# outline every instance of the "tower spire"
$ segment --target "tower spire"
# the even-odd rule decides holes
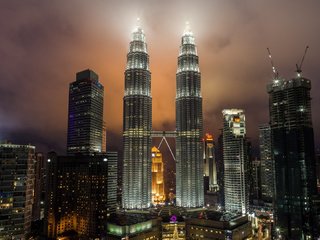
[[[185,27],[183,35],[192,35],[193,34],[191,30],[189,21],[187,21],[186,20]]]

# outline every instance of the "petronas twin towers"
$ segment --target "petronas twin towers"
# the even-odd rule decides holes
[[[151,151],[152,129],[152,108],[151,85],[151,74],[149,68],[149,57],[144,32],[139,25],[132,34],[132,38],[127,58],[127,64],[125,72],[125,88],[123,116],[124,163],[123,168],[123,199],[122,203],[124,209],[140,209],[150,207],[151,201]],[[204,205],[203,188],[202,142],[203,128],[201,86],[201,77],[199,69],[199,62],[193,33],[187,27],[182,37],[178,61],[178,67],[176,75],[176,130],[175,134],[176,138],[176,201],[178,206],[189,207],[199,207]]]

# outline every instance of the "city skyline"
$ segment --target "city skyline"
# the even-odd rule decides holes
[[[258,125],[268,122],[268,97],[265,86],[272,80],[272,72],[266,49],[270,46],[276,66],[281,75],[288,79],[294,77],[295,64],[300,61],[305,45],[311,46],[302,68],[304,76],[312,81],[313,116],[316,146],[319,146],[320,125],[320,115],[315,111],[320,102],[320,96],[316,91],[320,86],[317,80],[318,72],[316,64],[319,57],[316,28],[320,21],[317,17],[318,3],[291,1],[264,3],[254,3],[248,0],[241,5],[234,3],[222,3],[205,1],[197,10],[193,9],[196,3],[179,1],[169,4],[146,3],[139,0],[136,5],[125,1],[121,4],[113,1],[101,2],[92,5],[82,2],[75,7],[72,3],[61,4],[55,3],[46,4],[33,1],[28,5],[15,2],[3,1],[1,5],[1,24],[4,31],[0,51],[6,60],[0,68],[3,78],[0,85],[1,100],[0,111],[0,139],[8,139],[19,144],[30,143],[45,151],[53,149],[64,153],[66,144],[68,84],[74,80],[74,73],[82,69],[92,68],[100,77],[101,82],[105,87],[104,117],[108,133],[106,142],[113,147],[117,146],[121,149],[123,74],[126,62],[125,55],[128,49],[127,43],[137,16],[141,18],[142,24],[148,38],[151,62],[153,107],[153,130],[175,130],[175,90],[176,56],[179,50],[179,41],[185,22],[189,21],[197,40],[198,53],[201,57],[200,68],[202,73],[204,118],[205,131],[213,132],[217,137],[218,129],[222,127],[220,113],[223,108],[233,107],[242,108],[246,111],[248,132],[247,136],[253,139],[257,147]],[[296,20],[289,17],[298,14],[302,17]],[[117,10],[118,14],[111,14],[113,9]],[[272,16],[281,15],[281,19]],[[11,21],[4,21],[10,17]]]

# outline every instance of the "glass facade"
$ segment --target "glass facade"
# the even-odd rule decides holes
[[[151,202],[151,140],[152,118],[151,76],[149,69],[149,56],[147,52],[147,46],[145,40],[145,35],[142,29],[138,26],[132,34],[132,38],[127,56],[127,64],[125,72],[125,89],[123,111],[123,141],[124,147],[123,170],[123,193],[122,204],[123,208],[128,209],[145,208],[150,206]]]
[[[34,171],[35,151],[35,147],[30,145],[17,145],[9,143],[0,144],[0,239],[25,239],[27,233],[29,233],[31,229],[33,196],[34,190]]]
[[[224,185],[225,207],[226,211],[246,214],[249,209],[249,161],[247,152],[246,133],[245,118],[244,111],[240,109],[226,109],[222,111],[224,120],[223,129],[223,151],[224,173]]]
[[[186,207],[200,207],[204,205],[203,166],[203,144],[202,140],[203,132],[202,102],[201,91],[201,76],[199,68],[199,60],[195,43],[195,39],[192,32],[187,28],[181,39],[180,52],[178,59],[178,67],[176,77],[176,132],[177,130],[176,140],[176,205]]]
[[[70,84],[69,95],[68,124],[67,149],[68,154],[83,153],[101,152],[103,149],[103,101],[104,89],[98,79],[98,75],[90,69],[76,73],[76,81]]]
[[[285,235],[288,239],[309,239],[306,237],[314,237],[312,228],[315,227],[312,210],[312,198],[316,193],[315,153],[314,150],[314,139],[311,112],[311,99],[310,95],[311,85],[311,81],[298,75],[297,78],[290,80],[282,80],[274,79],[267,87],[269,98],[270,123],[271,131],[272,156],[275,166],[275,217],[276,225],[280,233]]]

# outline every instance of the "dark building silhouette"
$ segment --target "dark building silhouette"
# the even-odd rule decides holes
[[[42,219],[44,216],[44,212],[45,190],[46,185],[45,187],[46,181],[45,183],[46,173],[46,160],[44,154],[40,153],[36,153],[35,155],[34,168],[34,189],[33,200],[32,217],[32,221],[36,221]]]
[[[74,231],[84,239],[98,238],[105,235],[105,222],[108,216],[116,210],[117,204],[117,152],[108,152],[104,154],[68,156],[57,156],[54,152],[48,153],[47,166],[47,188],[45,218],[45,235],[50,238],[55,238],[59,235],[67,232]]]
[[[30,145],[19,145],[6,142],[0,144],[0,239],[25,239],[27,234],[31,231],[32,211],[33,194],[34,186],[34,171],[35,147]]]
[[[311,81],[301,76],[299,71],[297,77],[290,80],[283,80],[276,77],[267,87],[269,98],[270,123],[271,131],[272,156],[275,166],[275,221],[278,234],[284,235],[288,239],[315,239],[314,229],[316,228],[316,224],[312,210],[313,208],[313,198],[316,193],[316,185],[315,162],[314,139],[311,112],[311,99],[310,95],[311,85]]]
[[[176,205],[186,207],[198,207],[204,205],[203,158],[202,144],[203,129],[202,102],[201,89],[201,76],[199,68],[199,59],[197,53],[194,36],[187,26],[187,28],[182,36],[179,56],[178,59],[178,67],[176,75],[176,162]]]
[[[76,73],[76,81],[70,84],[69,93],[68,123],[67,148],[67,154],[100,152],[106,148],[103,145],[103,107],[104,89],[98,79],[98,75],[90,69]]]
[[[259,146],[260,150],[261,166],[261,196],[262,200],[266,202],[271,203],[273,202],[274,194],[274,162],[272,157],[271,138],[271,130],[270,126],[268,124],[259,126]]]
[[[219,134],[216,148],[216,152],[217,168],[217,182],[219,187],[218,196],[218,202],[220,205],[220,206],[224,208],[225,207],[224,192],[224,171],[223,152],[223,138],[222,129],[220,129],[221,133]]]

